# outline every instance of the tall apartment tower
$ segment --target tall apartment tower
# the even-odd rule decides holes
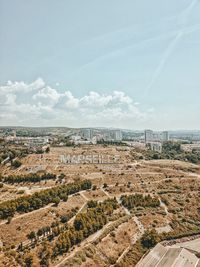
[[[82,131],[82,137],[87,140],[91,140],[93,137],[93,129],[82,129],[81,133]]]
[[[122,141],[122,134],[121,130],[116,130],[115,133],[115,141]]]
[[[168,141],[169,139],[169,135],[168,131],[163,131],[162,134],[162,141]]]
[[[151,130],[145,130],[145,143],[147,143],[153,141],[153,131]]]

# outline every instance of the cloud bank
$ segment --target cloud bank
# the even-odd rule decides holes
[[[7,125],[40,126],[67,126],[76,127],[97,126],[124,127],[133,128],[138,121],[145,122],[149,117],[151,112],[141,110],[140,105],[129,96],[122,91],[114,91],[109,94],[103,94],[98,92],[92,91],[81,97],[75,97],[71,91],[67,90],[61,92],[58,88],[53,88],[45,83],[42,78],[39,78],[33,82],[28,84],[24,82],[13,82],[9,81],[4,85],[0,86],[0,125]]]

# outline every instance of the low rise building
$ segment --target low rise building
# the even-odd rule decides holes
[[[181,145],[181,149],[186,152],[199,151],[200,151],[200,144],[196,143],[197,144],[183,144]]]
[[[175,266],[182,267],[198,267],[200,266],[200,262],[196,255],[192,252],[184,248],[180,247],[174,247],[166,246],[166,247],[159,243],[143,258],[140,261],[136,266],[137,267],[177,267]]]
[[[162,143],[160,142],[152,142],[148,143],[148,144],[151,150],[157,152],[161,153],[162,151]]]

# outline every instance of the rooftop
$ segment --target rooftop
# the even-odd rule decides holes
[[[137,267],[177,267],[175,266],[184,267],[199,267],[200,265],[200,260],[196,257],[194,253],[191,252],[185,248],[176,246],[177,247],[168,247],[170,246],[165,247],[161,244],[157,244],[137,265]]]

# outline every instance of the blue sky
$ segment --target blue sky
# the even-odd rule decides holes
[[[104,126],[137,129],[151,128],[158,129],[200,129],[200,0],[171,0],[167,1],[153,0],[149,1],[145,0],[83,0],[0,0],[0,40],[1,44],[0,55],[0,125],[51,126],[69,126],[73,127]]]

